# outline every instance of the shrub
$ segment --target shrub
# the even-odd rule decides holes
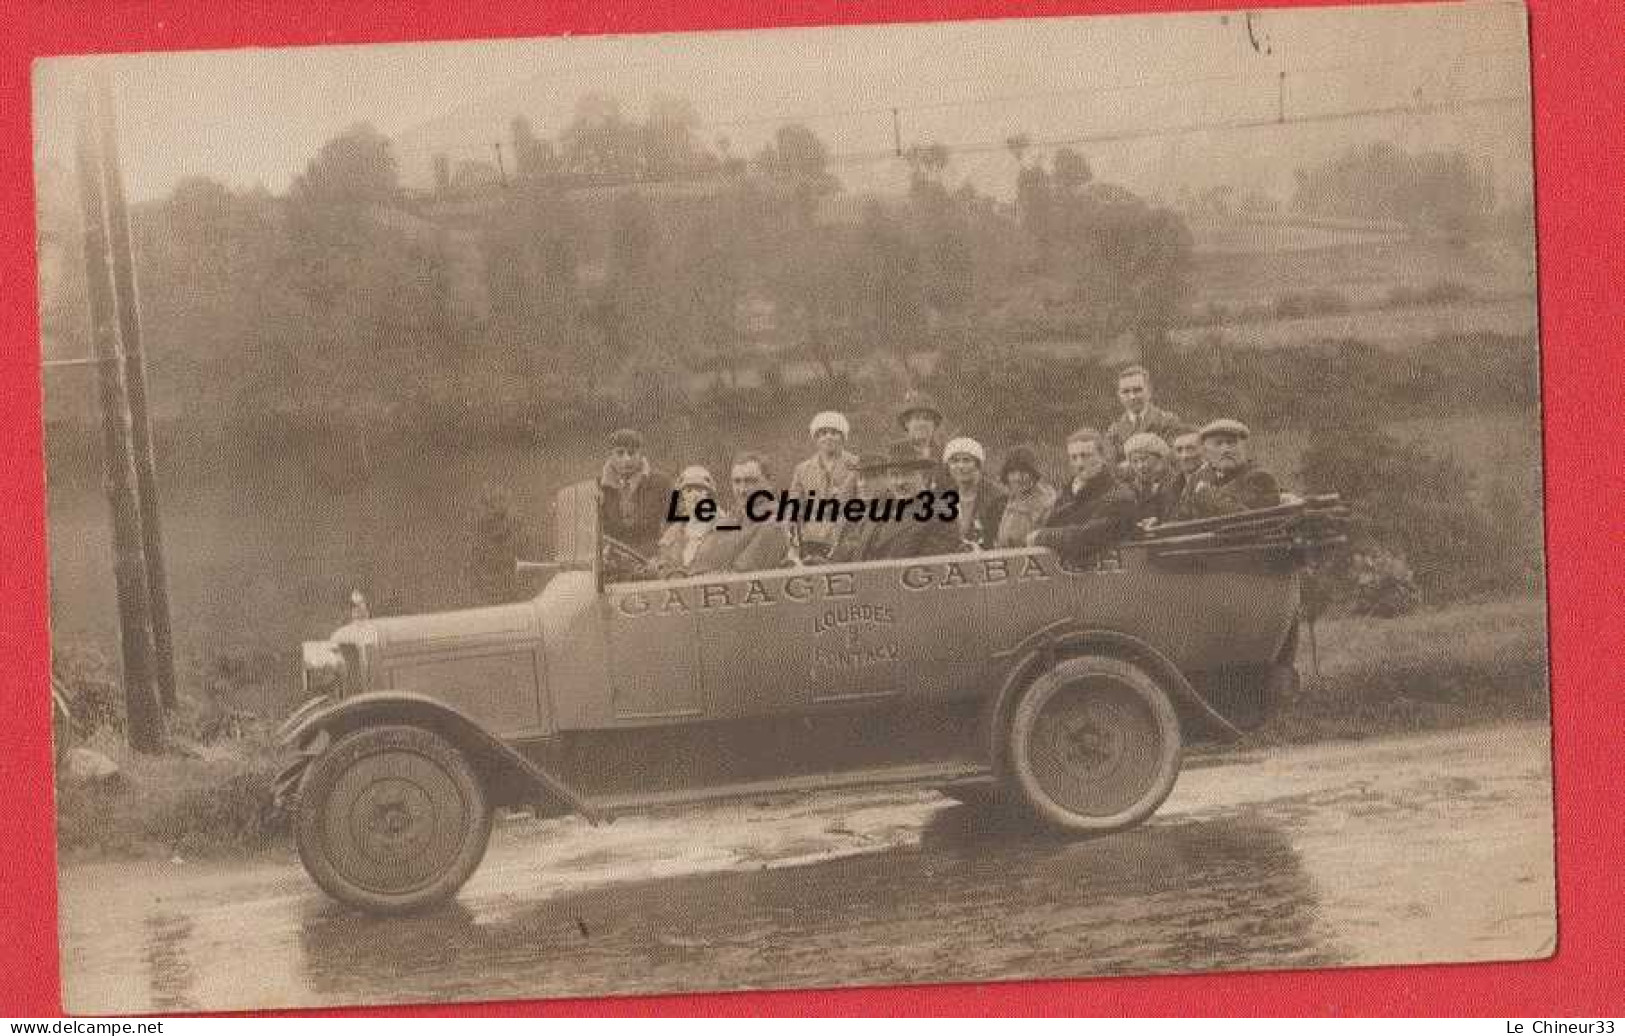
[[[1421,603],[1421,595],[1410,569],[1404,560],[1375,545],[1352,555],[1349,567],[1354,590],[1352,609],[1356,614],[1387,618],[1415,611]]]
[[[257,850],[269,846],[287,832],[289,818],[273,804],[275,768],[262,760],[243,763],[243,768],[207,784],[181,791],[162,803],[143,824],[143,835],[184,855],[202,854],[224,850]]]
[[[1475,501],[1473,476],[1452,456],[1435,456],[1415,443],[1404,443],[1353,416],[1314,431],[1301,460],[1300,478],[1308,492],[1340,492],[1356,514],[1351,557],[1365,552],[1367,589],[1361,591],[1358,571],[1351,561],[1333,594],[1349,600],[1372,598],[1371,606],[1389,607],[1404,598],[1404,581],[1395,562],[1408,566],[1416,587],[1429,602],[1442,603],[1487,590],[1505,590],[1512,585],[1505,558],[1498,555],[1495,534],[1484,510]]]
[[[122,689],[118,682],[116,669],[110,659],[94,646],[72,645],[53,648],[52,673],[63,692],[71,722],[78,737],[89,737],[104,729],[120,735],[124,729],[124,703]]]

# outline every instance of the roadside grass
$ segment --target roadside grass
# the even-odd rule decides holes
[[[1395,618],[1344,618],[1323,620],[1317,626],[1318,674],[1307,636],[1300,643],[1298,665],[1303,684],[1297,700],[1286,704],[1255,737],[1268,742],[1291,743],[1360,738],[1452,728],[1480,723],[1549,718],[1550,704],[1545,601],[1537,596],[1472,603]]]
[[[287,832],[287,819],[272,806],[273,784],[280,762],[267,735],[257,734],[188,747],[183,754],[144,755],[130,751],[111,728],[103,728],[79,744],[113,759],[120,769],[111,779],[88,783],[59,780],[57,789],[58,853],[63,862],[100,858],[165,857],[188,859],[259,852],[281,843]]]
[[[1302,693],[1245,743],[1244,747],[1366,738],[1514,720],[1539,720],[1549,715],[1544,601],[1536,597],[1473,603],[1391,619],[1337,618],[1318,623],[1318,676],[1306,636],[1301,643],[1298,664],[1303,680]],[[271,805],[279,758],[266,728],[258,724],[234,736],[186,744],[183,754],[144,756],[127,751],[113,727],[104,727],[81,744],[115,760],[120,773],[109,781],[87,784],[58,781],[58,852],[65,863],[101,858],[201,858],[255,854],[286,847],[289,820]],[[1197,749],[1203,755],[1225,751],[1221,744]]]

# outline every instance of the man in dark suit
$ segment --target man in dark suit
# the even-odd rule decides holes
[[[1029,534],[1027,543],[1055,550],[1067,565],[1085,565],[1099,552],[1129,537],[1133,531],[1139,510],[1134,490],[1117,480],[1101,433],[1091,428],[1082,428],[1072,433],[1067,442],[1068,461],[1073,477],[1044,527]]]
[[[1204,475],[1187,497],[1186,517],[1203,518],[1277,506],[1282,502],[1278,482],[1269,472],[1257,466],[1249,456],[1250,431],[1241,421],[1225,418],[1211,422],[1200,431],[1200,438],[1206,461]]]
[[[1124,411],[1108,426],[1105,437],[1112,463],[1119,464],[1126,462],[1123,447],[1129,437],[1139,432],[1150,432],[1159,436],[1166,442],[1172,442],[1181,423],[1177,414],[1158,408],[1152,401],[1151,376],[1144,366],[1135,365],[1123,369],[1118,375],[1117,394]]]
[[[929,488],[928,479],[937,466],[934,460],[920,457],[909,441],[893,442],[888,451],[885,469],[891,492],[891,499],[870,501],[858,534],[849,540],[843,539],[832,561],[862,561],[916,557],[959,553],[963,549],[955,522],[939,517],[946,512],[939,492],[932,502],[931,512],[922,519],[920,494]]]

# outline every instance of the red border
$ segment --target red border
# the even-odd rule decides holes
[[[706,1014],[909,1013],[1614,1015],[1625,1013],[1625,942],[1617,850],[1624,845],[1620,734],[1625,724],[1619,667],[1622,660],[1621,465],[1600,446],[1617,443],[1625,370],[1617,336],[1624,327],[1621,198],[1624,189],[1625,7],[1616,0],[1530,0],[1536,122],[1537,180],[1557,760],[1560,935],[1556,958],[1535,963],[958,986],[513,1003],[388,1012],[398,1014]],[[483,0],[374,0],[365,4],[253,3],[24,0],[7,11],[0,79],[0,313],[0,466],[12,482],[0,496],[0,554],[0,728],[11,734],[0,758],[0,909],[7,917],[0,945],[0,1016],[59,1013],[48,726],[45,555],[29,120],[29,67],[36,56],[74,53],[618,32],[1229,8],[1235,0],[871,0],[684,0],[657,5],[630,0]],[[1272,0],[1271,6],[1311,6],[1299,0]]]

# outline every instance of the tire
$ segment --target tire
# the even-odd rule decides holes
[[[1125,830],[1149,818],[1169,795],[1178,776],[1182,752],[1181,726],[1168,695],[1154,679],[1134,664],[1112,657],[1092,655],[1065,659],[1027,686],[1014,708],[1007,734],[1008,781],[1017,798],[1046,825],[1068,833],[1095,834]]]
[[[338,901],[373,913],[398,914],[422,910],[451,899],[479,866],[487,847],[493,814],[478,774],[460,751],[437,734],[415,726],[385,726],[361,729],[345,736],[310,764],[300,783],[295,833],[300,856],[308,873],[323,890]]]

